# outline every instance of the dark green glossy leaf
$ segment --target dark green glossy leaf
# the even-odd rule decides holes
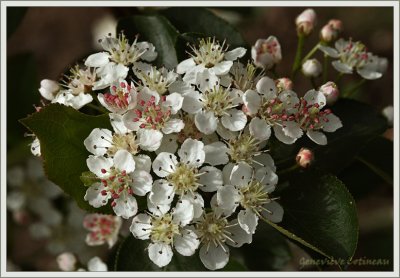
[[[7,38],[9,38],[15,31],[21,22],[25,15],[28,9],[28,7],[7,7]]]
[[[246,265],[251,271],[263,271],[280,270],[291,260],[291,253],[285,237],[270,226],[262,221],[259,221],[256,232],[253,236],[252,243],[243,245],[239,250],[242,252]]]
[[[224,20],[205,8],[195,7],[173,7],[161,12],[179,31],[181,33],[196,33],[203,34],[210,37],[215,37],[222,42],[225,40],[232,48],[240,46],[246,46],[246,43],[237,29]]]
[[[140,34],[140,41],[144,40],[153,43],[158,53],[158,56],[155,62],[156,66],[164,66],[169,69],[173,68],[178,64],[177,55],[175,49],[175,45],[178,34],[178,32],[172,24],[163,16],[153,15],[146,16],[142,15],[138,15],[120,19],[117,26],[117,31],[119,32],[123,30],[129,39],[132,39],[135,35]]]
[[[41,151],[44,162],[44,167],[48,178],[63,189],[69,195],[74,199],[81,208],[91,212],[100,212],[107,213],[112,211],[109,205],[96,209],[91,206],[83,199],[87,188],[82,183],[80,177],[82,173],[88,171],[86,160],[89,154],[84,145],[83,142],[94,128],[111,128],[108,115],[106,114],[99,116],[90,116],[60,104],[52,104],[45,107],[40,111],[29,116],[21,121],[24,125],[36,135],[41,143]]]
[[[358,223],[356,209],[354,200],[343,183],[334,176],[315,171],[306,171],[306,172],[293,174],[289,179],[289,186],[277,191],[276,195],[280,195],[280,202],[284,209],[284,214],[283,221],[277,224],[269,223],[274,227],[291,239],[311,249],[316,252],[334,260],[340,265],[345,265],[353,256],[357,245],[358,235]]]

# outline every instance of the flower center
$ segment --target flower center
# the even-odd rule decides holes
[[[202,135],[200,131],[197,128],[193,119],[189,115],[185,115],[183,118],[185,128],[181,130],[178,134],[178,142],[182,143],[188,138],[196,139],[197,140],[201,139]]]
[[[257,213],[263,210],[264,210],[263,205],[272,201],[268,194],[265,190],[265,185],[261,184],[258,180],[253,180],[246,186],[240,189],[241,200],[240,201],[241,206],[246,209],[250,209]]]
[[[259,142],[253,137],[249,134],[241,134],[238,138],[234,138],[229,141],[229,153],[231,157],[232,160],[237,163],[238,162],[242,161],[250,164],[251,163],[253,162],[253,157],[258,155],[260,154],[259,147]]]
[[[139,148],[138,144],[136,140],[136,136],[132,133],[127,133],[129,134],[114,134],[112,138],[112,146],[107,150],[107,154],[111,156],[114,156],[117,151],[120,150],[126,150],[133,155],[137,154],[139,150]]]
[[[170,108],[155,103],[155,98],[153,95],[150,100],[146,102],[143,100],[139,101],[139,106],[141,106],[141,109],[135,109],[134,111],[137,117],[132,120],[135,122],[141,121],[142,123],[140,126],[140,128],[154,129],[159,130],[163,128],[165,123],[170,119],[171,112]],[[165,102],[165,97],[162,97],[161,102]]]
[[[234,105],[233,104],[233,99],[229,91],[229,89],[226,89],[221,86],[217,87],[214,86],[214,87],[209,90],[206,91],[203,95],[203,99],[204,109],[208,111],[212,111],[217,116],[229,115],[230,114],[226,111],[231,109],[236,106]]]
[[[167,69],[163,68],[160,71],[155,68],[157,67],[152,67],[150,71],[146,72],[144,72],[139,69],[138,68],[135,72],[137,76],[142,82],[143,87],[147,87],[153,91],[159,92],[157,93],[161,95],[162,95],[166,93],[168,89],[169,86],[176,80],[176,76],[173,72],[169,72]]]
[[[100,192],[104,196],[110,194],[113,200],[117,199],[125,192],[130,195],[133,195],[133,192],[131,186],[133,180],[132,180],[131,176],[126,173],[126,171],[120,171],[114,167],[111,167],[109,171],[105,169],[101,169],[101,173],[106,174],[108,171],[108,177],[101,179],[101,181],[105,188]],[[111,206],[115,206],[116,204],[114,200],[111,204]],[[104,204],[107,200],[102,200]]]
[[[116,108],[125,109],[127,109],[131,100],[130,92],[131,88],[131,86],[123,82],[121,82],[119,86],[120,87],[113,86],[111,87],[112,93],[108,93],[104,94],[104,99],[107,104]]]
[[[225,48],[225,41],[220,45],[218,41],[215,40],[215,38],[209,38],[205,39],[201,39],[199,43],[199,47],[197,48],[191,46],[193,53],[191,55],[197,65],[202,64],[207,68],[211,68],[223,60],[224,56],[224,52],[227,50],[227,45]]]
[[[260,48],[258,49],[257,54],[261,54],[268,53],[272,55],[273,55],[277,52],[278,48],[278,45],[276,41],[267,41],[263,43],[262,43]]]
[[[116,221],[114,216],[104,215],[98,215],[98,216],[87,218],[84,219],[84,223],[85,227],[88,227],[91,231],[89,235],[94,241],[103,241],[107,240],[107,238],[111,237],[118,227],[117,221]]]
[[[353,43],[351,40],[346,47],[342,50],[340,60],[344,63],[352,67],[360,67],[364,66],[368,59],[368,56],[367,49],[363,43],[359,42]]]
[[[294,116],[299,123],[301,128],[305,130],[318,130],[323,128],[323,124],[330,121],[326,116],[332,113],[330,109],[325,109],[324,111],[320,111],[320,104],[316,103],[312,105],[309,105],[306,100],[302,99],[300,102],[299,112]]]
[[[154,242],[162,242],[166,244],[172,244],[174,235],[179,234],[180,234],[179,229],[179,225],[173,222],[172,219],[172,215],[170,214],[163,214],[165,215],[159,217],[155,216],[152,218],[151,223],[151,230],[150,237],[153,243]]]
[[[234,65],[232,68],[233,80],[233,84],[235,88],[239,89],[244,92],[248,90],[256,88],[255,87],[255,79],[261,75],[261,74],[256,75],[256,68],[252,63],[248,63],[245,69],[242,65],[243,64],[238,63],[234,63]]]
[[[123,35],[122,33],[118,35],[117,41],[112,43],[113,44],[109,50],[109,51],[111,55],[111,60],[117,63],[127,66],[137,61],[147,50],[148,49],[140,49],[137,45],[137,39],[138,37],[136,36],[134,41],[131,46],[124,34]]]
[[[289,116],[286,112],[286,110],[283,102],[278,98],[276,98],[269,100],[263,99],[262,104],[259,111],[260,116],[265,120],[268,124],[273,125],[278,121],[285,121],[290,120],[288,121],[294,120],[294,116],[292,115]]]
[[[167,179],[174,187],[175,191],[178,195],[183,195],[187,193],[188,192],[194,193],[197,189],[199,185],[197,182],[198,180],[198,176],[199,176],[197,168],[193,168],[185,164],[180,163],[175,170],[175,171],[168,176]]]
[[[83,92],[86,93],[91,92],[93,83],[96,81],[96,74],[94,70],[89,68],[85,70],[81,69],[78,64],[76,66],[71,68],[70,71],[70,75],[64,75],[64,79],[60,81],[62,86],[65,87],[71,91],[73,95],[78,95]]]

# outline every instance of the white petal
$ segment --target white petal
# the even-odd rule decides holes
[[[198,182],[203,185],[200,189],[205,192],[213,192],[223,185],[223,182],[222,171],[214,167],[210,166],[206,166],[202,168],[201,168],[199,172],[200,173],[206,173],[199,177],[199,181]]]
[[[274,171],[270,168],[267,166],[265,167],[261,167],[256,170],[255,175],[255,179],[261,182],[261,184],[265,185],[265,191],[268,193],[272,193],[275,189],[275,187],[278,182],[278,177]]]
[[[152,129],[139,129],[137,132],[139,144],[142,149],[145,150],[149,151],[153,151],[157,150],[160,146],[162,141],[163,135],[160,131]]]
[[[52,100],[54,99],[54,96],[60,88],[58,83],[52,80],[46,79],[45,79],[41,81],[39,91],[43,98],[44,98],[51,101]]]
[[[214,132],[217,128],[218,121],[213,112],[209,111],[210,112],[201,111],[195,115],[195,123],[198,130],[203,133],[207,135],[208,135]]]
[[[89,67],[100,67],[104,66],[109,63],[109,57],[110,57],[109,53],[105,52],[100,52],[90,55],[85,61],[85,65]]]
[[[333,132],[342,127],[343,126],[341,121],[336,115],[332,114],[328,114],[326,117],[327,120],[328,118],[328,122],[325,122],[323,126],[323,130],[326,132]]]
[[[178,202],[172,214],[173,216],[173,220],[175,223],[179,223],[180,226],[185,226],[190,223],[193,219],[194,215],[194,210],[193,205],[190,201],[181,199],[183,200],[178,201]]]
[[[113,166],[113,160],[110,158],[101,157],[90,155],[86,161],[89,169],[92,172],[97,176],[101,178],[106,177],[110,174],[107,173],[110,171],[111,166]],[[102,170],[104,171],[105,169],[106,173],[103,173]]]
[[[239,204],[240,198],[239,191],[234,186],[230,185],[225,185],[221,187],[220,187],[217,192],[217,203],[220,208],[229,212],[229,214],[233,213],[236,209]]]
[[[115,200],[116,205],[113,208],[114,211],[116,215],[121,217],[125,219],[128,219],[136,214],[138,210],[138,206],[137,203],[136,198],[131,195],[129,195],[125,193],[126,194],[121,194],[119,198]]]
[[[197,236],[192,230],[188,229],[182,229],[181,234],[174,237],[174,246],[175,248],[178,252],[179,253],[184,256],[191,256],[194,254],[200,243],[198,239],[197,240]]]
[[[161,243],[150,243],[148,249],[149,257],[153,263],[154,263],[159,267],[163,267],[169,264],[172,258],[173,254],[171,246],[167,244]]]
[[[227,153],[229,149],[223,142],[218,141],[207,145],[206,144],[204,148],[205,154],[205,163],[207,163],[213,166],[218,165],[224,165],[228,163],[229,162],[229,158]]]
[[[126,127],[123,120],[123,116],[119,114],[114,113],[110,113],[109,115],[111,124],[115,133],[120,134],[125,134],[130,132],[131,130]]]
[[[321,132],[317,131],[308,130],[307,132],[307,136],[313,141],[317,144],[322,145],[326,145],[327,143],[327,139],[325,134]]]
[[[179,63],[176,68],[176,72],[179,74],[183,74],[192,69],[196,66],[196,64],[193,59],[194,58],[189,58]]]
[[[36,137],[30,145],[30,149],[33,155],[36,156],[41,156],[41,152],[40,141],[39,142],[38,137],[37,139]]]
[[[273,126],[275,137],[281,141],[282,142],[286,144],[293,144],[297,139],[298,138],[288,136],[286,135],[285,134],[282,127],[277,125]]]
[[[326,103],[326,98],[324,94],[322,92],[314,90],[310,90],[305,94],[304,98],[307,102],[308,106],[309,105],[319,104],[319,108],[322,108]]]
[[[241,210],[238,215],[238,221],[240,226],[243,230],[249,234],[254,234],[258,223],[258,218],[256,214],[250,209],[245,209],[247,210]]]
[[[219,76],[222,75],[228,74],[231,67],[232,67],[233,63],[232,61],[223,61],[221,62],[220,62],[210,69],[213,73]]]
[[[170,204],[173,200],[175,194],[173,186],[165,180],[155,180],[153,184],[152,189],[149,195],[149,200],[155,205],[157,205]]]
[[[196,77],[196,84],[198,88],[201,92],[205,92],[210,89],[219,84],[219,78],[211,71],[207,69],[202,70],[204,71],[198,73]]]
[[[138,131],[140,129],[140,125],[146,121],[143,119],[138,120],[140,121],[134,121],[134,119],[138,118],[134,110],[130,110],[122,116],[123,123],[126,129],[134,131]]]
[[[184,97],[182,96],[178,93],[173,93],[171,94],[167,95],[165,100],[162,104],[162,106],[170,107],[171,108],[171,112],[172,114],[176,114],[182,107]]]
[[[248,185],[251,180],[253,174],[253,170],[251,166],[250,167],[247,163],[241,162],[240,162],[234,166],[232,170],[232,172],[230,176],[231,184],[235,185],[240,187]]]
[[[249,130],[251,135],[255,138],[260,141],[268,140],[271,134],[271,128],[266,122],[266,121],[257,117],[256,117],[252,119],[249,125]]]
[[[132,219],[132,223],[130,227],[130,231],[133,235],[134,237],[142,240],[149,239],[150,235],[151,225],[151,217],[148,215],[143,213],[137,215]]]
[[[99,257],[94,257],[88,261],[88,271],[94,272],[101,271],[108,271],[108,267],[107,266]]]
[[[277,201],[273,201],[264,205],[264,208],[268,210],[268,211],[263,210],[261,213],[264,217],[272,222],[277,223],[281,221],[283,217],[284,211],[281,205],[276,202]]]
[[[162,129],[163,133],[166,134],[177,133],[181,131],[184,127],[185,126],[184,122],[180,119],[170,119],[165,123],[163,128]]]
[[[285,121],[283,122],[282,123],[283,127],[282,130],[286,136],[290,136],[289,137],[298,139],[299,138],[303,135],[303,132],[298,123],[294,121]]]
[[[155,174],[160,177],[164,177],[168,176],[171,172],[175,171],[176,165],[178,164],[176,156],[170,153],[164,152],[160,153],[159,153],[153,162],[153,163],[152,167]]]
[[[90,205],[96,208],[98,208],[105,205],[111,197],[110,193],[104,196],[100,193],[105,187],[100,183],[96,183],[89,187],[86,191],[86,193],[84,197],[84,200],[88,201]]]
[[[366,68],[360,68],[362,69],[357,69],[357,73],[362,77],[365,79],[369,80],[373,80],[378,79],[382,77],[382,73],[381,73],[377,71]]]
[[[274,80],[268,77],[263,77],[258,81],[256,85],[257,91],[261,94],[267,99],[272,99],[276,97],[277,95],[277,89]]]
[[[133,182],[132,189],[134,194],[140,196],[144,196],[149,192],[151,191],[153,182],[152,177],[148,172],[141,170],[137,170],[132,174]]]
[[[234,225],[238,223],[239,222],[235,219],[228,224],[233,226],[227,229],[230,233],[232,233],[231,237],[235,242],[228,240],[227,243],[228,244],[234,247],[240,247],[244,244],[246,243],[250,244],[252,241],[252,235],[251,233],[247,233],[246,231],[242,229],[240,225]]]
[[[89,94],[86,94],[82,92],[76,96],[74,96],[65,104],[72,107],[77,110],[78,110],[84,106],[85,105],[93,101],[93,97]]]
[[[191,92],[194,92],[195,90],[194,86],[193,86],[186,82],[179,80],[176,81],[169,85],[168,89],[170,93],[178,93],[182,95],[183,96],[187,96],[185,95]]]
[[[162,152],[174,153],[176,152],[178,148],[178,144],[177,141],[178,137],[177,134],[175,134],[171,133],[173,134],[167,134],[163,136],[162,145],[155,151],[157,155],[158,154]]]
[[[219,244],[217,247],[212,243],[208,244],[204,244],[201,248],[199,253],[200,257],[201,260],[205,267],[211,270],[216,270],[225,267],[229,260],[229,247],[224,244],[222,244],[222,248]]]
[[[118,170],[122,171],[126,171],[126,173],[132,173],[135,169],[135,160],[134,160],[132,155],[127,151],[125,150],[118,150],[114,156],[113,162],[114,160],[114,165]]]
[[[182,78],[184,82],[186,82],[190,84],[194,84],[196,83],[197,75],[198,73],[203,71],[205,68],[206,67],[202,64],[198,64],[200,65],[197,65],[187,71],[183,78]]]
[[[339,61],[340,60],[337,60],[332,62],[332,66],[338,71],[345,74],[351,74],[353,72],[352,67]]]
[[[152,203],[149,197],[150,197],[150,193],[148,196],[147,194],[147,206],[149,211],[153,214],[159,216],[161,216],[167,213],[170,209],[170,204],[156,204]]]
[[[134,156],[135,164],[135,170],[138,171],[142,170],[147,172],[149,173],[151,169],[151,165],[152,163],[150,157],[147,155],[143,155],[142,154]]]
[[[111,131],[107,129],[103,129],[95,128],[84,141],[84,144],[87,150],[95,155],[101,156],[105,154],[107,152],[107,148],[111,147],[112,146],[111,141],[112,143],[112,133]]]
[[[223,174],[223,183],[226,184],[230,184],[231,182],[231,175],[233,168],[235,165],[233,163],[229,163],[225,165],[222,172]]]
[[[222,124],[218,123],[217,126],[216,133],[221,137],[226,140],[231,140],[229,139],[237,138],[238,136],[238,132],[231,131],[224,127]]]
[[[194,167],[199,167],[204,163],[205,157],[204,145],[203,142],[194,139],[188,138],[183,143],[178,153],[181,162]]]
[[[244,113],[243,111],[236,109],[232,109],[228,111],[229,116],[227,115],[222,116],[221,121],[224,127],[232,131],[238,131],[242,130],[245,126],[247,122],[247,117]]]
[[[255,114],[257,113],[259,108],[260,108],[261,103],[261,99],[260,95],[256,92],[252,90],[248,90],[244,93],[243,97],[243,101],[248,113],[251,115]]]
[[[202,196],[198,193],[196,191],[193,195],[191,194],[182,195],[181,200],[186,200],[190,202],[193,206],[193,219],[199,218],[203,213],[204,211],[204,200]]]
[[[201,99],[200,94],[198,91],[192,91],[194,92],[190,92],[185,95],[184,98],[182,106],[182,110],[190,114],[195,114],[200,112],[203,106],[202,102],[199,100]]]
[[[340,56],[338,51],[336,49],[326,46],[319,45],[319,49],[323,52],[330,57],[334,58],[338,58]]]
[[[157,53],[153,44],[148,42],[140,42],[136,43],[136,45],[138,48],[139,49],[147,49],[147,51],[146,52],[142,54],[140,58],[148,62],[154,61],[157,57]],[[132,46],[133,48],[133,45]]]
[[[244,56],[245,55],[247,50],[246,49],[242,47],[239,47],[234,49],[230,51],[229,51],[224,54],[224,59],[227,60],[233,61]]]

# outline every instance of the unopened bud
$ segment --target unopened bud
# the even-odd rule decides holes
[[[314,159],[314,155],[312,151],[309,149],[305,148],[301,148],[299,152],[296,157],[296,161],[299,166],[303,168],[307,168],[310,166]]]
[[[57,257],[57,261],[59,268],[63,271],[74,271],[76,268],[77,259],[76,258],[72,253],[68,252],[64,252]]]
[[[337,100],[339,96],[339,90],[337,86],[334,82],[330,81],[321,86],[319,89],[319,91],[323,93],[326,98],[326,101],[327,105],[333,105]]]
[[[281,91],[292,90],[293,86],[293,82],[288,78],[284,77],[285,78],[280,78],[275,81],[276,85],[276,86],[280,92]]]
[[[281,51],[281,47],[277,38],[273,36],[270,36],[266,39],[258,39],[255,44],[252,48],[251,53],[254,64],[258,67],[266,69],[270,69],[273,66],[281,61],[282,57]]]
[[[304,35],[306,36],[310,34],[314,28],[316,24],[316,14],[314,10],[312,9],[305,9],[296,19],[297,33],[300,35]]]
[[[45,79],[41,81],[39,91],[43,98],[44,98],[50,101],[54,99],[55,95],[59,90],[60,88],[58,83],[52,80],[46,79]]]
[[[310,59],[306,61],[305,61],[302,66],[302,70],[303,74],[307,77],[315,77],[319,76],[322,72],[322,66],[318,60],[314,59]]]
[[[328,43],[336,40],[342,30],[342,23],[340,20],[336,20],[335,19],[331,20],[322,28],[320,32],[320,36],[321,40]]]
[[[333,19],[329,21],[328,24],[329,25],[334,29],[338,31],[339,33],[342,32],[343,29],[342,22],[341,20]]]
[[[384,115],[388,122],[389,126],[393,126],[394,113],[394,109],[393,106],[389,106],[385,107],[382,111],[383,116]]]

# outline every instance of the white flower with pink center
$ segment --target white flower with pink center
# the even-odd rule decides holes
[[[99,92],[98,97],[101,104],[111,112],[114,113],[123,114],[132,109],[136,107],[137,101],[137,92],[135,87],[132,82],[130,85],[125,80],[113,83],[110,87],[110,91],[104,94]]]
[[[110,248],[114,246],[118,239],[118,235],[122,224],[122,221],[120,217],[111,215],[93,214],[89,214],[85,216],[83,221],[83,225],[89,232],[86,237],[86,243],[90,246],[95,246],[102,245],[106,242]]]
[[[96,208],[106,205],[111,198],[111,205],[116,215],[121,217],[127,219],[133,216],[137,213],[138,206],[134,195],[145,196],[151,190],[152,184],[152,177],[147,171],[139,169],[135,169],[135,161],[132,155],[126,150],[118,150],[115,154],[113,158],[109,158],[90,155],[87,160],[87,164],[90,171],[95,174],[98,180],[87,189],[84,199],[91,205]]]
[[[173,93],[166,96],[162,96],[146,87],[145,87],[139,92],[138,99],[138,104],[136,108],[127,112],[123,117],[123,121],[126,127],[127,128],[136,132],[142,149],[149,151],[156,151],[160,146],[163,138],[163,134],[168,134],[180,132],[183,128],[184,124],[182,120],[175,116],[182,107],[183,97],[177,93]]]
[[[282,58],[281,49],[278,39],[274,36],[270,36],[266,39],[258,39],[254,45],[251,50],[251,54],[254,64],[258,67],[263,68],[267,70],[271,68],[280,62]]]

